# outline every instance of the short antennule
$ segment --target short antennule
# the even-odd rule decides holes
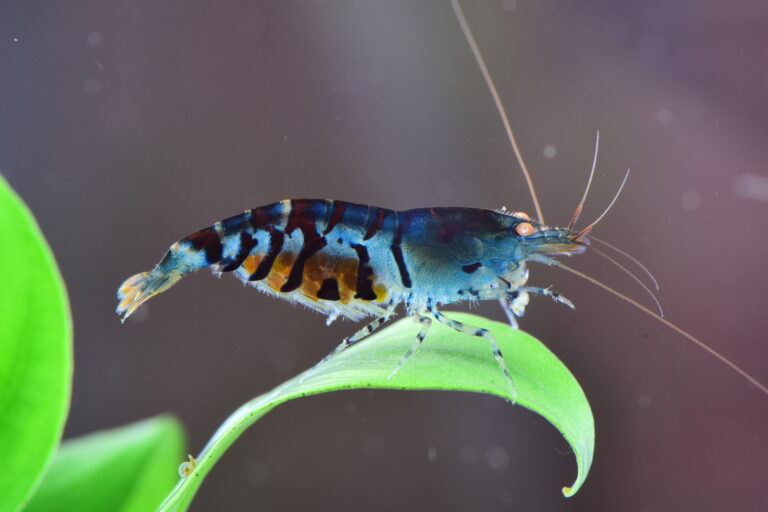
[[[572,230],[578,219],[581,213],[591,186],[595,171],[599,147],[600,133],[598,130],[596,133],[596,139],[595,150],[591,169],[586,187],[583,195],[573,214],[571,219],[567,227],[569,231]]]
[[[600,216],[594,221],[574,236],[574,240],[578,241],[579,239],[583,237],[587,234],[601,221],[614,205],[622,191],[626,183],[630,173],[630,169],[628,169],[622,182],[617,192],[612,200],[608,206]]]
[[[590,249],[614,265],[630,277],[644,289],[650,296],[653,300],[658,310],[660,316],[664,317],[663,310],[659,300],[650,288],[644,283],[636,275],[613,258],[594,247]]]
[[[657,291],[661,289],[658,281],[656,278],[645,265],[634,256],[614,245],[600,238],[591,235],[589,240],[594,241],[607,247],[628,259],[638,266],[650,280]]]

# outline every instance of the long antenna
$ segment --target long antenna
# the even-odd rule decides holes
[[[539,221],[543,226],[545,223],[543,214],[530,174],[524,161],[509,122],[507,115],[486,65],[459,3],[458,0],[451,0],[451,4],[466,39],[473,53],[481,72],[490,91],[496,106],[499,112],[509,141],[526,180],[536,212]]]
[[[606,285],[594,278],[585,274],[558,261],[555,259],[553,264],[600,287],[634,306],[667,326],[688,339],[727,365],[758,388],[765,394],[768,395],[768,388],[723,355],[686,331],[642,305],[634,300]]]

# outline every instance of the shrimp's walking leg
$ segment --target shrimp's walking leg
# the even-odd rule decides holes
[[[414,317],[415,321],[420,322],[422,326],[413,344],[401,359],[397,365],[391,372],[387,378],[389,379],[396,375],[415,351],[421,344],[426,336],[432,324],[432,318],[425,316],[418,317]]]
[[[302,380],[310,375],[319,367],[324,363],[337,354],[341,352],[350,346],[362,340],[371,334],[382,325],[394,316],[394,311],[396,306],[395,302],[390,304],[385,312],[382,316],[377,317],[350,337],[346,338],[333,350],[307,371],[306,371]]]
[[[528,305],[529,299],[528,293],[524,291],[522,292],[516,290],[513,292],[509,293],[507,297],[498,299],[508,319],[511,326],[516,329],[519,327],[516,317],[521,317],[524,315],[526,306]]]
[[[527,293],[531,293],[543,295],[548,296],[554,300],[571,308],[571,309],[575,309],[574,304],[568,299],[562,295],[558,292],[554,291],[549,288],[529,287],[521,287],[514,292]]]
[[[509,385],[511,402],[516,402],[516,392],[511,375],[504,360],[503,355],[495,339],[488,329],[473,327],[447,317],[441,312],[437,310],[433,307],[429,305],[428,310],[438,322],[448,326],[457,331],[462,333],[484,338],[488,341],[491,347],[493,354]]]

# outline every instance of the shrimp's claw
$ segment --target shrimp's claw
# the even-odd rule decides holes
[[[122,315],[121,322],[123,322],[144,302],[153,296],[158,294],[169,288],[179,280],[183,274],[177,271],[164,272],[156,268],[153,271],[139,273],[130,277],[122,283],[118,290],[117,295],[118,300],[120,301],[116,309],[117,314]]]
[[[575,306],[572,301],[567,298],[564,296],[556,292],[553,292],[552,297],[556,302],[563,304],[569,307],[570,308],[575,310]]]
[[[558,292],[554,291],[549,288],[527,287],[521,287],[516,291],[521,294],[526,292],[538,294],[550,297],[555,301],[559,303],[563,304],[571,308],[571,309],[575,309],[574,303]]]

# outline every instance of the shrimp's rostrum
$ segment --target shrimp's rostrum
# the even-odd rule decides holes
[[[570,302],[552,290],[527,287],[527,260],[550,264],[552,256],[582,253],[588,244],[585,234],[566,229],[544,227],[523,213],[466,208],[439,207],[399,211],[332,200],[285,200],[231,217],[192,234],[173,244],[154,269],[128,278],[119,289],[117,312],[127,318],[147,299],[169,288],[187,273],[209,266],[215,273],[232,272],[239,279],[271,295],[299,303],[333,318],[340,316],[355,320],[371,315],[377,317],[368,326],[346,340],[333,353],[364,338],[391,317],[395,306],[403,302],[407,313],[423,325],[418,341],[423,340],[433,319],[465,333],[487,339],[507,379],[509,374],[491,333],[450,320],[440,312],[439,306],[465,300],[501,300],[515,315],[522,316],[529,292],[545,294],[570,306]]]

